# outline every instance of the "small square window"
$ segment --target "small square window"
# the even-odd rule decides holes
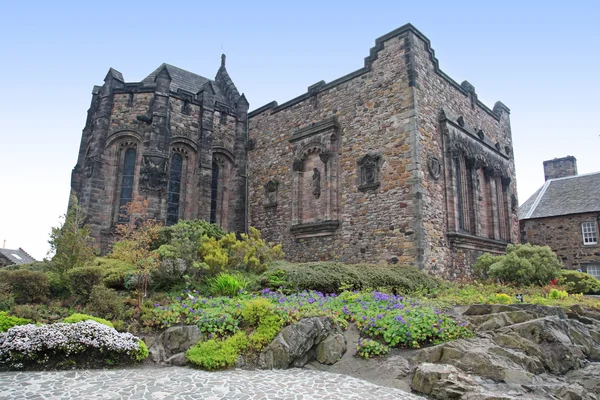
[[[587,273],[596,278],[596,279],[600,279],[600,266],[598,265],[588,265],[586,269]]]
[[[583,244],[588,245],[597,244],[597,236],[596,223],[594,222],[583,222],[582,225]]]

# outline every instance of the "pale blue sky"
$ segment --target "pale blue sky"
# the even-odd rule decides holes
[[[361,67],[376,38],[410,21],[430,39],[442,69],[459,83],[466,79],[475,86],[480,99],[490,107],[499,99],[511,109],[519,200],[522,204],[543,182],[542,160],[574,154],[578,161],[579,174],[600,170],[597,153],[600,142],[600,129],[595,119],[600,109],[600,22],[599,1],[398,1],[341,2],[315,1],[287,2],[124,1],[78,2],[53,1],[3,2],[0,19],[0,242],[7,239],[7,248],[22,247],[39,260],[46,255],[48,233],[66,210],[71,170],[74,166],[93,86],[101,84],[110,66],[122,72],[127,81],[138,82],[164,61],[212,79],[218,69],[222,50],[227,54],[227,68],[239,90],[245,93],[253,110],[275,99],[281,103],[305,92],[308,86],[321,80],[330,81]]]

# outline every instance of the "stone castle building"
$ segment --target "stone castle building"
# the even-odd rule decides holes
[[[543,161],[545,182],[519,209],[521,241],[537,245],[548,245],[559,257],[566,268],[579,269],[600,279],[600,246],[598,242],[598,221],[600,221],[600,172],[578,175],[576,158],[572,156]]]
[[[474,86],[465,81],[460,85],[440,70],[429,40],[410,24],[378,38],[362,68],[329,83],[322,81],[308,87],[307,92],[280,105],[274,101],[248,114],[248,102],[241,96],[227,73],[224,58],[214,81],[165,64],[139,83],[126,83],[121,74],[111,68],[102,87],[95,87],[72,185],[89,217],[94,236],[104,243],[119,220],[119,208],[138,194],[148,198],[152,214],[169,225],[179,219],[202,218],[217,223],[229,230],[244,231],[250,224],[261,230],[268,240],[282,243],[289,260],[328,260],[411,264],[451,278],[467,273],[473,260],[481,251],[503,252],[507,243],[518,240],[517,199],[509,111],[500,101],[491,109],[479,101]]]

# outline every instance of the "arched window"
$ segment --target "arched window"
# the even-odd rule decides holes
[[[179,208],[180,192],[182,168],[183,160],[181,155],[177,153],[172,155],[171,165],[171,169],[168,189],[167,206],[167,225],[172,225],[178,222],[179,215]]]
[[[136,157],[136,150],[133,148],[129,148],[125,153],[122,177],[119,206],[119,222],[126,222],[130,219],[125,214],[123,207],[133,200],[133,192]]]
[[[210,223],[216,223],[217,207],[218,189],[219,171],[219,167],[217,163],[213,161],[212,168],[211,196],[210,219]]]

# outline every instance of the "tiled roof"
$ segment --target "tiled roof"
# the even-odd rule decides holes
[[[554,216],[592,212],[600,212],[600,172],[555,179],[550,179],[527,200],[519,209],[519,219],[526,219],[550,217]]]
[[[207,82],[212,82],[216,99],[227,104],[226,98],[216,83],[212,80],[185,70],[165,63],[164,63],[145,78],[141,82],[152,85],[155,81],[155,77],[164,66],[171,77],[170,90],[175,92],[180,88],[193,94],[197,94]]]
[[[0,255],[12,262],[14,264],[27,264],[32,263],[37,261],[23,250],[20,248],[16,250],[1,248],[0,251]]]

